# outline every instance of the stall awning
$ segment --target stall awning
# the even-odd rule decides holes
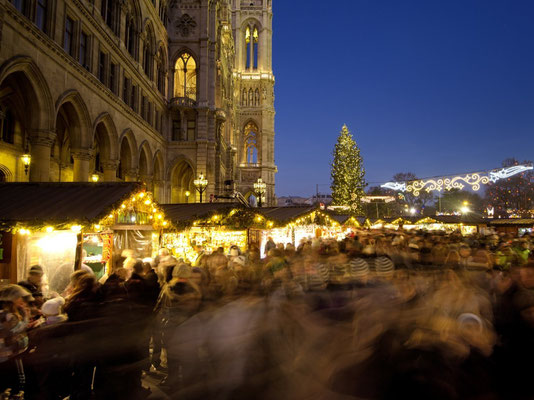
[[[254,209],[254,211],[263,215],[267,218],[274,221],[278,223],[282,223],[290,221],[306,215],[318,209],[317,206],[304,205],[306,206],[273,207],[267,207]]]
[[[534,219],[524,218],[508,218],[506,219],[497,219],[489,220],[489,225],[492,226],[523,226],[527,227],[532,226],[534,225]]]
[[[33,223],[37,224],[42,221],[60,223],[77,220],[79,221],[96,222],[108,214],[134,193],[142,189],[142,184],[133,182],[117,183],[0,183],[0,224],[5,225],[13,225],[18,222]]]
[[[226,210],[239,209],[245,209],[240,203],[180,203],[178,204],[163,204],[161,206],[167,218],[176,225],[192,222],[199,219],[203,219],[212,215]]]

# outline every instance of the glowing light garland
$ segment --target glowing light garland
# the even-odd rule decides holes
[[[487,175],[480,173],[473,173],[462,176],[460,176],[423,180],[417,180],[409,182],[388,182],[380,186],[397,191],[413,193],[415,196],[419,196],[421,191],[424,190],[429,193],[432,191],[437,191],[457,189],[463,189],[467,184],[473,191],[478,191],[482,185],[488,184],[491,182],[495,183],[499,180],[508,178],[514,175],[530,170],[534,169],[532,165],[518,165],[516,166],[489,171]]]

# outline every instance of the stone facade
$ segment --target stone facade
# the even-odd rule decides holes
[[[272,0],[0,0],[0,181],[88,181],[94,173],[103,181],[144,181],[160,202],[193,202],[197,194],[192,181],[202,172],[209,180],[206,196],[229,194],[234,188],[247,196],[252,195],[254,182],[260,177],[267,183],[266,204],[275,204],[274,123],[274,78],[272,70]],[[27,152],[31,155],[31,165],[27,174],[20,156]]]

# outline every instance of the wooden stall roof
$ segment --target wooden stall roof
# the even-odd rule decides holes
[[[246,209],[239,203],[180,203],[176,204],[164,204],[160,205],[166,216],[166,218],[175,223],[179,223],[190,222],[210,216],[210,215],[224,210],[241,209]]]
[[[516,225],[523,226],[533,226],[534,224],[534,219],[526,218],[509,218],[505,219],[495,219],[489,220],[489,225],[492,226],[518,226]]]
[[[318,210],[318,206],[308,205],[301,206],[275,207],[270,207],[256,208],[252,210],[263,215],[267,218],[271,220],[275,221],[279,223],[287,222],[305,215],[317,210]]]
[[[121,205],[123,201],[143,188],[141,184],[136,182],[100,183],[79,182],[73,183],[0,183],[0,220],[4,226],[17,223],[15,222],[36,223],[44,221],[61,223],[76,220],[82,220],[90,222],[96,222]]]

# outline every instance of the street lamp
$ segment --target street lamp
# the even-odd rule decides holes
[[[21,160],[25,168],[25,173],[27,176],[29,168],[29,167],[31,163],[31,156],[29,152],[28,146],[27,145],[24,153],[21,157]]]
[[[100,177],[95,171],[91,176],[91,181],[95,183],[97,183],[99,181]]]
[[[266,185],[262,180],[262,178],[258,178],[257,182],[255,183],[254,184],[254,189],[259,198],[258,205],[261,209],[262,205],[262,198],[266,191]]]
[[[202,195],[206,189],[206,188],[208,184],[208,180],[204,177],[203,173],[200,173],[199,178],[195,179],[193,183],[196,189],[200,194],[200,203],[202,203]]]
[[[187,190],[185,193],[186,199],[186,203],[190,202],[189,201],[190,191]]]
[[[460,210],[462,214],[466,214],[470,212],[469,206],[468,208],[469,202],[467,201],[463,201],[463,205]]]

